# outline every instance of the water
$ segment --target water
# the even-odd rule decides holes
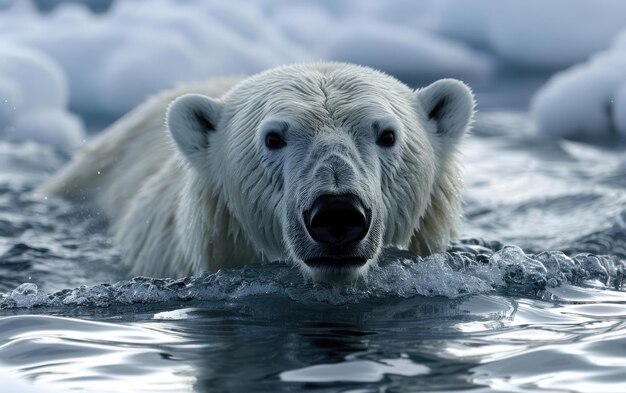
[[[532,124],[523,112],[493,111],[482,114],[464,148],[466,175],[466,216],[462,240],[445,253],[419,259],[398,250],[387,250],[382,264],[365,280],[340,289],[304,281],[297,270],[283,264],[256,265],[176,280],[129,279],[106,235],[106,220],[97,211],[58,200],[41,200],[27,193],[68,158],[35,144],[13,145],[0,143],[0,376],[6,386],[19,380],[34,382],[35,391],[145,392],[284,391],[349,392],[482,391],[623,392],[626,388],[626,295],[624,279],[626,264],[626,155],[622,147],[590,145],[576,142],[543,140],[532,135]],[[31,391],[26,386],[11,391]]]

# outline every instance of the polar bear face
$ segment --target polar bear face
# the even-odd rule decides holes
[[[411,247],[419,252],[441,251],[427,242],[431,238],[446,237],[436,241],[447,243],[456,217],[439,217],[451,222],[442,234],[419,234],[442,224],[424,222],[429,210],[442,204],[432,199],[441,179],[459,182],[454,151],[471,120],[474,103],[469,89],[459,81],[443,80],[416,92],[393,78],[371,69],[347,64],[322,63],[288,66],[268,71],[244,80],[220,99],[197,95],[186,95],[175,100],[168,112],[168,125],[174,141],[193,171],[223,202],[254,249],[268,260],[290,260],[298,264],[305,274],[322,281],[346,281],[360,276],[373,264],[384,246]],[[447,192],[453,194],[451,205],[458,204],[457,186]],[[453,206],[452,211],[443,214],[459,215]]]

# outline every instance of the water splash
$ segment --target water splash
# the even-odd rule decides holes
[[[517,296],[540,297],[546,289],[564,284],[593,284],[620,290],[623,286],[626,262],[613,256],[582,254],[571,257],[557,251],[527,254],[517,246],[503,246],[477,241],[467,241],[456,245],[448,252],[420,258],[399,250],[387,250],[380,264],[372,269],[366,278],[344,287],[336,287],[309,282],[302,277],[297,269],[282,263],[246,266],[180,279],[160,279],[141,277],[115,283],[86,286],[49,293],[39,290],[34,283],[25,283],[0,297],[0,308],[65,307],[87,306],[92,307],[185,301],[230,301],[264,295],[271,295],[305,303],[326,303],[335,304],[356,303],[375,298],[426,296],[443,296],[451,299],[472,295],[494,292]]]

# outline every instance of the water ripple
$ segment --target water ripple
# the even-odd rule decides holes
[[[122,305],[184,301],[213,301],[234,300],[263,295],[283,297],[303,303],[319,302],[334,304],[356,303],[375,298],[426,296],[444,296],[452,299],[464,296],[495,292],[511,295],[541,297],[545,289],[565,284],[584,284],[588,282],[619,290],[623,288],[626,263],[614,256],[583,254],[570,257],[561,252],[544,252],[536,255],[525,253],[517,246],[505,246],[495,251],[471,241],[466,244],[458,244],[455,251],[419,258],[399,250],[389,249],[380,265],[371,270],[366,278],[347,286],[339,287],[307,282],[297,270],[286,264],[251,265],[180,279],[159,279],[140,277],[111,284],[102,284],[69,289],[47,294],[32,283],[24,283],[0,298],[0,308],[65,307],[106,307]]]

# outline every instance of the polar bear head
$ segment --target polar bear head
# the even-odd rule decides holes
[[[456,230],[462,184],[455,152],[472,119],[474,100],[468,87],[457,80],[441,80],[423,89],[413,90],[394,78],[369,68],[341,63],[317,63],[287,66],[267,71],[244,80],[219,99],[193,94],[175,99],[168,112],[168,126],[176,145],[194,173],[222,200],[228,211],[239,224],[250,245],[261,255],[270,260],[291,260],[315,280],[332,281],[351,280],[363,274],[375,261],[384,246],[397,246],[421,254],[443,251]]]

